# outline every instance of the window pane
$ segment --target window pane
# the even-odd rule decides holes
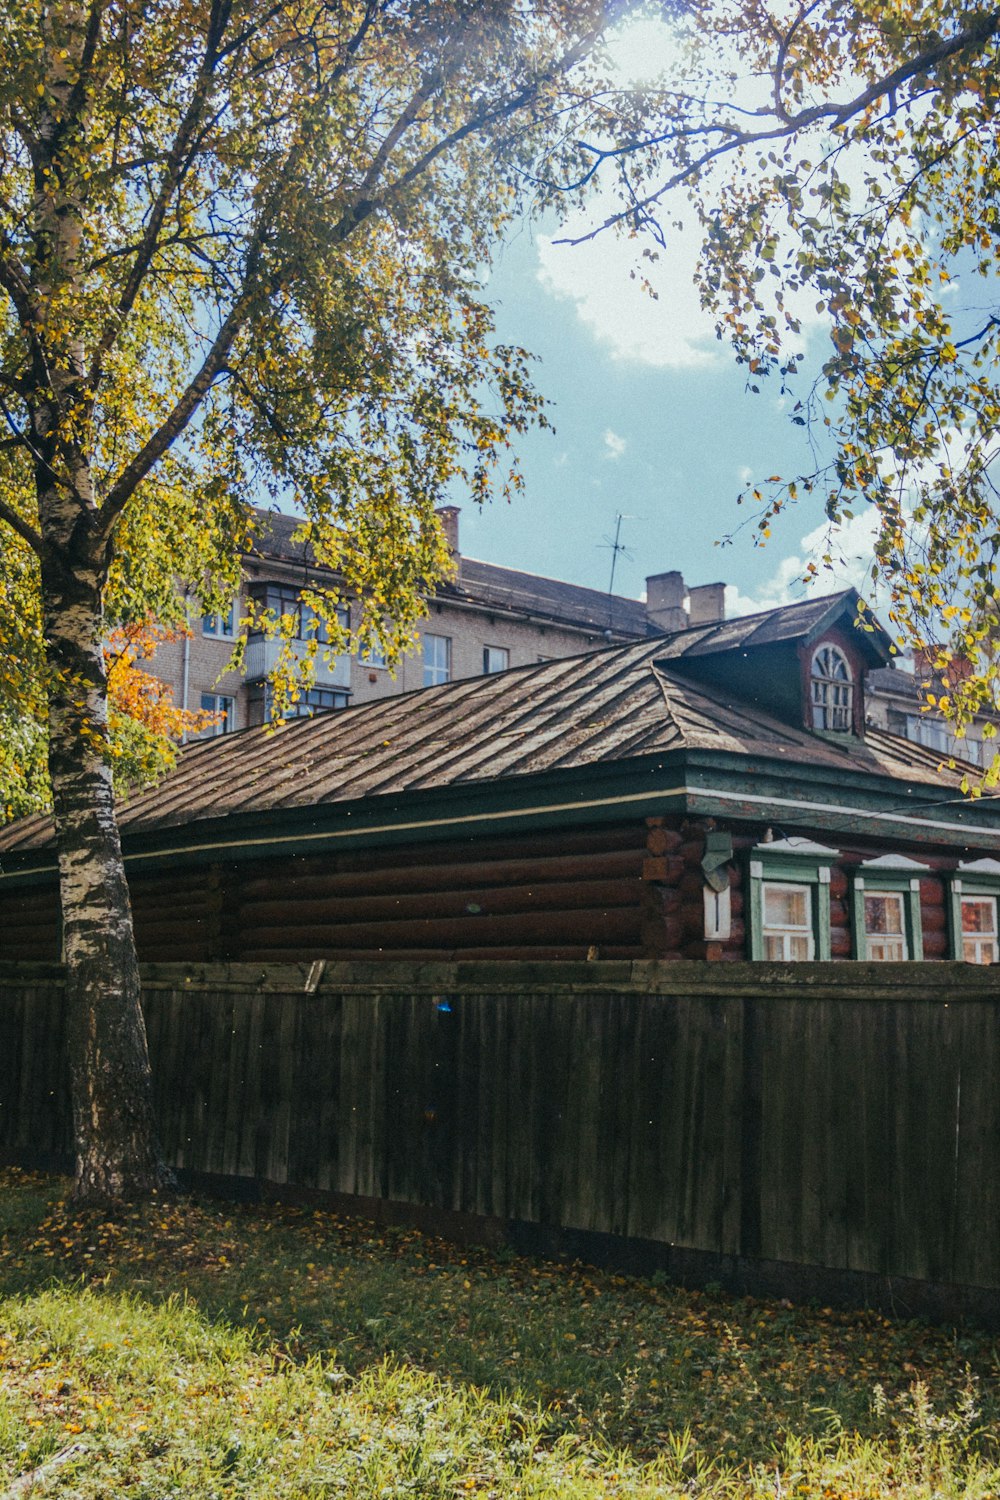
[[[234,727],[234,701],[232,697],[217,694],[201,693],[200,698],[201,711],[221,716],[215,722],[202,730],[198,737],[202,738],[215,736],[230,732]]]
[[[962,914],[962,928],[964,933],[996,934],[996,906],[994,897],[983,897],[977,898],[963,897],[961,904]]]
[[[884,937],[876,937],[868,939],[867,948],[867,956],[870,961],[883,962],[906,961],[907,955],[903,938]]]
[[[793,961],[809,961],[812,957],[812,941],[811,936],[803,936],[791,935],[788,939],[788,957]]]
[[[425,687],[450,681],[450,638],[427,634],[422,637],[423,653],[423,676]]]
[[[813,659],[811,671],[812,724],[814,728],[847,732],[851,730],[852,698],[852,678],[846,659],[835,647],[827,646],[819,648]]]
[[[486,674],[494,673],[506,670],[509,665],[509,649],[493,646],[485,646],[483,654],[483,669]]]
[[[864,899],[865,931],[869,934],[897,934],[901,935],[904,931],[902,895],[898,893],[866,894]]]
[[[764,924],[769,927],[773,926],[809,928],[809,919],[808,890],[804,888],[786,887],[771,885],[764,885]]]

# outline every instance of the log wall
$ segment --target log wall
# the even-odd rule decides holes
[[[521,835],[179,867],[133,872],[130,880],[138,953],[145,962],[203,962],[395,959],[427,962],[490,959],[568,961],[587,958],[740,961],[748,955],[744,901],[747,863],[763,829],[734,826],[734,860],[730,867],[732,927],[726,943],[705,942],[702,862],[710,820],[651,818],[622,824],[540,831]],[[7,893],[0,884],[0,957],[4,959],[51,961],[60,957],[59,924],[54,887],[38,885]],[[841,844],[841,858],[831,868],[831,941],[834,960],[852,958],[850,872],[856,864],[888,848],[856,841]],[[933,870],[920,884],[925,957],[928,961],[947,958],[946,877],[958,856],[918,852]]]

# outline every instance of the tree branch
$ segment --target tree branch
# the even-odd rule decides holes
[[[36,554],[40,559],[48,555],[48,550],[40,533],[26,521],[0,497],[0,521],[10,526],[27,544]]]
[[[186,172],[191,145],[195,138],[210,92],[218,57],[218,49],[231,13],[232,0],[212,0],[204,47],[190,100],[167,157],[162,180],[151,209],[144,233],[115,310],[96,343],[91,361],[89,381],[91,389],[96,391],[100,383],[104,357],[112,348],[122,325],[135,303],[158,246],[160,233],[171,200]]]
[[[1000,34],[1000,10],[995,9],[966,30],[940,42],[888,73],[848,100],[838,103],[823,103],[790,115],[777,99],[772,117],[777,123],[764,130],[746,130],[721,120],[673,128],[617,147],[595,148],[580,142],[581,148],[595,155],[596,160],[581,179],[562,185],[562,191],[573,191],[589,182],[604,161],[619,159],[665,144],[699,136],[723,135],[725,139],[696,156],[629,209],[613,215],[587,234],[555,242],[575,245],[594,239],[597,235],[641,213],[648,213],[666,194],[692,180],[719,157],[744,148],[788,138],[823,121],[832,121],[835,127],[845,125],[885,96],[893,98],[901,86],[921,74],[935,72],[943,63],[965,51],[978,49]]]

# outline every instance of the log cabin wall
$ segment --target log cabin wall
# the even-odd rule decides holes
[[[57,886],[53,883],[36,884],[5,892],[0,891],[0,955],[4,960],[21,961],[58,962],[62,955],[61,919]]]
[[[476,960],[662,959],[676,961],[740,961],[749,957],[744,904],[749,851],[762,839],[762,828],[732,824],[734,856],[729,872],[732,919],[726,942],[705,942],[702,861],[712,820],[657,817],[611,825],[545,830],[513,836],[178,867],[129,874],[138,951],[143,962],[277,962],[321,959]],[[0,893],[0,958],[52,962],[60,957],[60,925],[55,884],[37,884]],[[820,835],[842,851],[830,873],[832,959],[852,960],[851,871],[863,860],[889,851],[886,845]],[[924,957],[933,961],[948,957],[947,876],[959,856],[901,849],[932,868],[920,885]]]
[[[466,840],[242,864],[224,872],[225,899],[221,917],[219,958],[257,962],[297,959],[570,959],[669,956],[666,914],[677,905],[662,876],[676,871],[649,847],[659,850],[668,840],[638,819],[627,824],[526,834],[517,837]]]

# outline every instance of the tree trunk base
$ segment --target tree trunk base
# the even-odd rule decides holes
[[[172,1195],[179,1191],[177,1180],[172,1170],[161,1160],[134,1166],[120,1161],[78,1161],[73,1188],[70,1197],[73,1202],[82,1206],[100,1207],[143,1200],[155,1195]]]

